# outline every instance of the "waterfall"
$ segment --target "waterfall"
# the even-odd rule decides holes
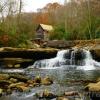
[[[72,51],[70,61],[70,65],[75,65],[75,51]]]
[[[70,69],[85,70],[93,70],[97,67],[100,67],[100,63],[95,61],[92,57],[91,53],[89,52],[91,51],[86,50],[70,49],[66,50],[64,50],[58,51],[57,56],[54,58],[41,60],[37,61],[31,66],[28,68],[45,68],[49,69],[52,68],[50,69],[55,68],[62,68],[62,67]]]

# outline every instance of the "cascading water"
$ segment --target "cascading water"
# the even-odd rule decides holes
[[[94,70],[96,66],[97,67],[100,66],[100,63],[95,61],[95,60],[92,59],[91,53],[87,50],[70,49],[68,50],[63,50],[58,52],[56,57],[55,58],[42,60],[37,61],[31,66],[28,68],[45,68],[49,69],[52,68],[50,69],[55,68],[62,68],[62,67],[70,69],[75,69],[90,70]]]

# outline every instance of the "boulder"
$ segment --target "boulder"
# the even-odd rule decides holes
[[[70,100],[66,97],[57,97],[56,100]]]
[[[10,78],[10,81],[13,83],[15,83],[19,80],[12,78]]]
[[[96,92],[100,92],[100,81],[96,83],[89,83],[85,88],[86,91]]]
[[[23,92],[29,92],[30,91],[29,87],[22,86],[18,86],[16,87],[18,91]]]
[[[17,82],[19,83],[13,83],[8,86],[9,89],[15,88],[19,86],[26,86],[26,84],[22,82]]]
[[[35,83],[39,83],[40,85],[41,81],[41,77],[40,76],[36,76],[34,80]]]
[[[92,100],[100,100],[100,81],[96,83],[90,83],[85,87],[85,91],[88,91],[88,94],[87,94],[91,99]]]
[[[22,66],[20,64],[16,64],[15,63],[14,68],[20,68]]]
[[[27,86],[28,85],[22,82],[18,82],[20,83],[13,83],[9,85],[8,89],[15,90],[17,90],[21,92],[25,92],[29,91],[29,87]]]
[[[7,95],[12,94],[12,90],[11,89],[7,89],[5,92]]]
[[[45,85],[49,85],[53,84],[53,80],[49,77],[47,76],[43,79],[42,80],[42,84]]]
[[[1,97],[3,93],[3,89],[0,88],[0,95]]]
[[[80,94],[76,91],[72,91],[68,92],[65,92],[64,95],[67,96],[73,96],[78,95]]]
[[[75,44],[73,41],[58,40],[53,40],[51,41],[44,42],[43,47],[49,47],[61,49],[64,48],[62,49],[66,48],[70,48],[76,45]]]
[[[100,44],[93,46],[90,50],[90,51],[92,55],[93,59],[95,59],[95,60],[100,62]]]
[[[36,87],[41,85],[41,81],[37,79],[33,80],[28,80],[27,83],[29,87]],[[37,82],[37,83],[36,84],[36,82]]]
[[[8,85],[12,83],[8,80],[0,80],[0,87],[3,87]]]
[[[7,74],[0,74],[0,80],[5,80],[9,79],[10,76]]]
[[[50,99],[48,100],[58,97],[56,95],[52,93],[47,90],[44,90],[44,91],[40,93],[36,93],[36,96],[40,99],[47,99],[45,100]]]
[[[26,76],[25,76],[17,74],[11,74],[10,77],[11,78],[17,79],[18,81],[22,82],[26,82],[30,79]]]
[[[33,49],[19,48],[5,47],[4,46],[2,50],[1,48],[0,55],[1,60],[3,58],[20,58],[29,59],[33,59],[34,61],[38,60],[51,58],[55,57],[58,51],[58,49],[50,48],[39,48]]]

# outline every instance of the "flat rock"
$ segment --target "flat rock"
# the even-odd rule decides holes
[[[85,88],[86,91],[95,92],[100,92],[100,81],[96,83],[89,83]]]

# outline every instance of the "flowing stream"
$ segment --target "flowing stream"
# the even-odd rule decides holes
[[[38,99],[37,99],[33,96],[34,94],[42,91],[46,89],[54,93],[55,94],[59,95],[64,93],[64,91],[78,91],[79,93],[83,93],[84,85],[82,82],[84,81],[91,80],[95,80],[100,77],[100,70],[97,69],[100,69],[100,63],[96,61],[92,58],[91,53],[87,50],[63,50],[58,52],[56,57],[51,59],[47,59],[36,61],[33,65],[28,67],[28,68],[23,70],[23,74],[24,73],[28,76],[33,78],[34,77],[38,75],[40,75],[42,77],[48,76],[54,79],[54,84],[49,86],[44,86],[38,87],[31,89],[31,92],[25,93],[13,93],[12,95],[1,97],[0,100],[40,100]],[[85,99],[81,98],[82,99],[77,99],[79,100],[90,100],[86,98]],[[71,100],[78,100],[72,98]],[[57,99],[52,99],[55,100]],[[12,71],[13,73],[13,70]]]
[[[64,67],[65,69],[69,69],[84,70],[95,70],[96,68],[100,68],[100,63],[96,61],[93,59],[91,54],[90,51],[86,50],[79,50],[75,49],[77,50],[63,50],[58,52],[56,57],[55,58],[42,60],[37,61],[31,66],[28,68],[37,68],[52,69],[60,68]]]

